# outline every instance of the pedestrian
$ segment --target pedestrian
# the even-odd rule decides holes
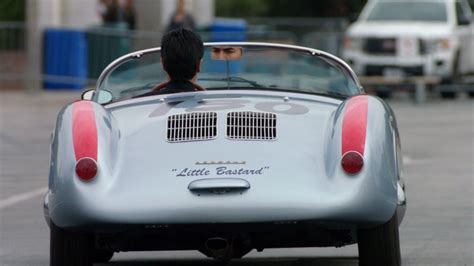
[[[172,16],[170,21],[167,27],[166,28],[166,32],[167,32],[178,29],[183,28],[193,31],[197,30],[196,29],[194,20],[191,14],[187,13],[185,9],[185,1],[183,0],[178,0],[178,2],[177,7],[175,12]]]
[[[114,26],[118,24],[125,23],[127,29],[134,30],[135,28],[135,9],[133,4],[133,0],[99,0],[99,4],[98,11],[102,18],[103,24],[106,26]]]
[[[119,19],[119,5],[117,0],[99,0],[99,6],[98,11],[102,18],[102,23],[103,21],[104,25],[110,24],[117,23]]]
[[[123,20],[127,23],[129,29],[131,30],[135,30],[135,15],[136,17],[135,9],[133,4],[133,0],[124,0],[122,5],[121,7],[123,16]]]

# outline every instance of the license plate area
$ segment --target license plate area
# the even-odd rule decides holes
[[[383,76],[387,78],[398,78],[396,79],[402,78],[406,75],[405,74],[403,70],[399,68],[393,67],[387,67],[383,69]]]

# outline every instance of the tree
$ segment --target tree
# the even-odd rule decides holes
[[[0,3],[0,21],[24,21],[25,19],[25,0],[1,0]]]
[[[295,0],[216,0],[216,12],[218,16],[235,17],[253,17],[257,16],[274,17],[339,17],[348,16],[349,14],[359,12],[367,0]]]
[[[216,8],[216,12],[217,16],[230,17],[248,17],[263,16],[268,13],[268,1],[264,0],[216,0],[215,2]]]

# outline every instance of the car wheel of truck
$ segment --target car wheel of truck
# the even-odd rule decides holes
[[[115,252],[107,250],[95,249],[92,256],[93,256],[92,261],[94,262],[101,263],[105,263],[109,262],[112,258]]]
[[[375,95],[383,99],[387,99],[391,98],[392,94],[392,91],[390,87],[386,86],[376,86],[374,89]]]
[[[396,211],[392,218],[384,224],[371,228],[358,230],[359,266],[378,266],[382,265],[387,266],[400,266],[401,262],[399,238],[398,223]]]
[[[442,98],[445,99],[455,99],[457,97],[457,93],[455,92],[447,91],[443,91],[441,92],[440,93]]]
[[[92,263],[90,255],[94,244],[92,236],[84,234],[66,231],[51,223],[50,232],[50,266],[92,266]]]
[[[453,65],[452,77],[445,80],[441,83],[448,85],[455,86],[461,83],[461,79],[459,71],[459,60],[460,55],[459,52],[457,52]],[[442,90],[440,93],[441,97],[445,99],[455,99],[457,96],[457,92],[453,90]]]

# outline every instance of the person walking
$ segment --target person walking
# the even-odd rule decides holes
[[[166,28],[166,32],[167,32],[178,29],[183,28],[193,31],[197,30],[196,29],[195,23],[193,18],[191,14],[187,13],[185,9],[185,1],[183,0],[178,0],[178,3],[177,8],[175,12],[172,16],[170,21]]]

